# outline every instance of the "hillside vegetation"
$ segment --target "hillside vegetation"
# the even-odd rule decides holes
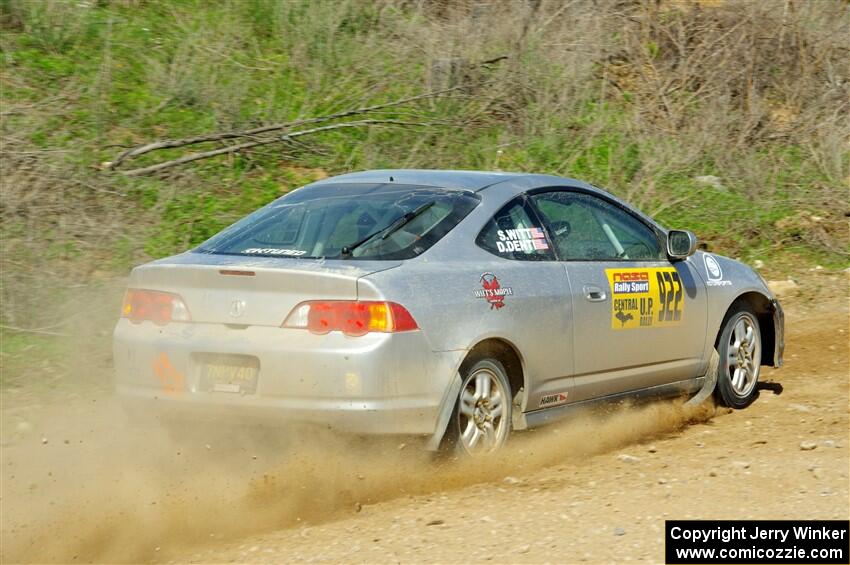
[[[710,249],[750,261],[761,258],[772,266],[846,266],[848,259],[848,131],[850,4],[839,0],[672,1],[668,0],[491,0],[228,0],[0,0],[0,131],[2,135],[2,320],[9,326],[39,328],[57,321],[48,307],[67,288],[123,275],[132,264],[181,251],[198,243],[247,212],[312,179],[351,170],[385,167],[488,169],[542,172],[585,179],[633,202],[668,226],[694,229]],[[249,128],[375,104],[453,86],[452,92],[382,111],[387,120],[416,121],[426,126],[379,125],[334,130],[168,169],[153,175],[129,176],[105,166],[126,148],[150,141]],[[176,158],[186,150],[167,149],[155,159]],[[154,155],[144,155],[133,166],[154,162]],[[199,146],[194,151],[221,147],[226,141]]]

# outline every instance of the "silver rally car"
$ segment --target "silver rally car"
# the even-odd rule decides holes
[[[429,449],[447,445],[467,453],[489,452],[503,445],[511,430],[536,426],[561,417],[575,407],[631,395],[683,395],[712,390],[724,404],[741,409],[754,398],[761,365],[780,366],[783,350],[783,310],[760,276],[740,262],[700,251],[691,231],[668,230],[605,191],[578,180],[535,174],[453,171],[383,170],[346,174],[301,187],[263,207],[191,251],[134,268],[113,339],[118,391],[125,400],[152,404],[183,413],[228,408],[253,416],[316,422],[357,434],[410,434],[427,436]]]

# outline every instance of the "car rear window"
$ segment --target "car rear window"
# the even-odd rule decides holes
[[[306,258],[390,260],[408,259],[421,254],[442,238],[478,204],[479,198],[471,192],[390,183],[380,184],[328,184],[295,190],[255,212],[211,238],[194,251],[203,253]],[[407,214],[406,224],[399,225]]]

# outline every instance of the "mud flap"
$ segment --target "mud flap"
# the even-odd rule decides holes
[[[460,374],[458,373],[447,389],[442,400],[434,434],[428,440],[426,444],[426,450],[431,451],[437,451],[444,435],[459,395],[462,382]]]
[[[525,397],[524,387],[521,387],[514,396],[512,403],[512,423],[511,430],[524,430],[528,428],[528,426],[526,418],[522,408]]]
[[[685,403],[686,406],[697,406],[701,404],[713,394],[717,383],[718,371],[720,358],[716,349],[712,349],[712,351],[705,376],[705,380],[703,386],[699,392]]]

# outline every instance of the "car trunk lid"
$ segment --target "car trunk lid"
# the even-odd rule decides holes
[[[280,326],[290,311],[298,304],[306,300],[357,300],[357,280],[363,276],[398,266],[401,262],[338,260],[334,261],[186,253],[173,257],[153,262],[134,269],[128,287],[171,292],[180,295],[187,306],[193,323],[220,323],[238,326]]]

